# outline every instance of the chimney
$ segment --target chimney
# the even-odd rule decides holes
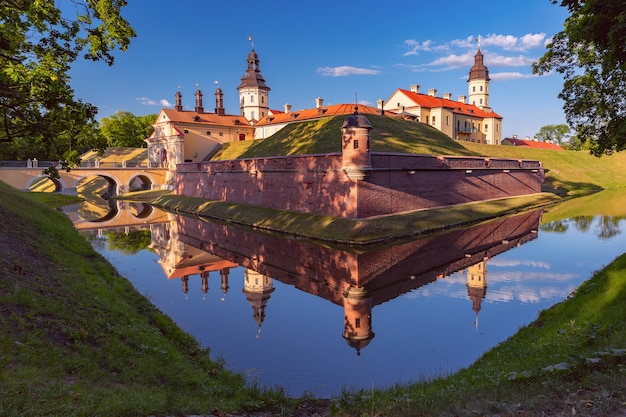
[[[519,137],[517,136],[519,135],[515,134],[511,136],[514,138],[512,139],[516,139]]]
[[[466,96],[464,95],[459,95],[458,97],[458,101],[464,104],[466,104]]]
[[[223,93],[220,87],[219,86],[216,90],[215,94],[216,98],[216,104],[215,113],[218,115],[222,116],[225,114],[225,110],[223,106]]]
[[[286,113],[290,113],[291,111],[291,104],[285,104],[284,107],[284,112]]]
[[[377,107],[380,113],[380,115],[384,115],[384,101],[382,99],[378,99],[377,102]]]
[[[198,113],[203,113],[204,111],[202,101],[202,93],[200,89],[198,89],[195,94],[196,100],[196,104],[195,111]]]
[[[442,97],[447,100],[451,100],[452,94],[453,93],[447,92],[443,94]]]
[[[182,103],[182,93],[181,95],[180,91],[177,91],[175,95],[175,110],[177,111],[181,111],[183,110]]]
[[[413,84],[411,85],[410,86],[410,91],[417,94],[419,91],[420,86],[417,84]]]
[[[323,106],[323,99],[318,97],[318,98],[315,99],[316,107],[317,108],[319,109],[320,108]]]
[[[432,88],[428,90],[428,95],[434,97],[438,96],[437,95],[437,90],[433,88]]]

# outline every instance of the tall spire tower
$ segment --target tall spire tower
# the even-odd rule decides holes
[[[474,58],[474,64],[470,69],[468,82],[469,88],[469,103],[477,106],[481,109],[489,112],[492,110],[489,106],[489,72],[483,61],[484,57],[480,49],[480,37],[477,38],[478,48]]]
[[[241,79],[241,83],[238,87],[240,98],[240,112],[246,119],[252,123],[258,121],[267,115],[269,111],[268,97],[270,89],[266,84],[259,68],[259,59],[257,54],[254,49],[254,43],[252,37],[247,38],[251,43],[252,48],[247,58],[247,69]]]

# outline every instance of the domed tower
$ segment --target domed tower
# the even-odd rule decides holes
[[[372,127],[368,119],[364,116],[358,113],[358,106],[355,106],[355,113],[346,118],[342,126],[342,168],[350,180],[356,181],[363,180],[372,169],[371,163],[370,144],[370,132]]]
[[[483,60],[484,58],[479,46],[474,58],[474,64],[470,69],[468,82],[469,90],[469,104],[475,105],[488,112],[492,110],[489,106],[489,74],[488,69],[484,64]]]
[[[241,79],[241,83],[238,87],[240,98],[240,112],[247,120],[253,123],[261,119],[267,115],[269,111],[269,104],[268,99],[270,88],[267,86],[259,68],[259,59],[257,54],[254,49],[254,44],[252,43],[252,48],[247,58],[247,69]],[[248,39],[252,42],[252,38]]]

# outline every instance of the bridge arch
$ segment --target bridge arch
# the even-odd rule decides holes
[[[66,183],[62,178],[56,179],[51,178],[43,173],[40,175],[36,175],[31,177],[28,181],[26,185],[25,190],[30,190],[38,182],[45,180],[49,180],[53,184],[55,188],[52,192],[63,192],[67,187]]]
[[[130,191],[149,190],[155,185],[154,180],[148,176],[142,173],[130,178],[128,186]]]
[[[98,172],[86,172],[79,175],[73,177],[72,188],[77,194],[78,185],[84,180],[93,177],[98,177],[104,179],[107,183],[107,187],[106,196],[113,196],[117,195],[120,188],[120,183],[119,179],[114,176],[107,173]]]

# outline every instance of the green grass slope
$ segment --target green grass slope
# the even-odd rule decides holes
[[[301,154],[319,154],[337,152],[341,152],[341,128],[346,118],[344,115],[301,123],[295,123],[287,126],[268,138],[263,140],[234,142],[226,144],[213,158],[219,160]],[[405,152],[425,154],[470,155],[474,153],[435,129],[425,124],[389,118],[384,116],[368,115],[368,119],[373,127],[371,134],[371,150],[382,152]]]

